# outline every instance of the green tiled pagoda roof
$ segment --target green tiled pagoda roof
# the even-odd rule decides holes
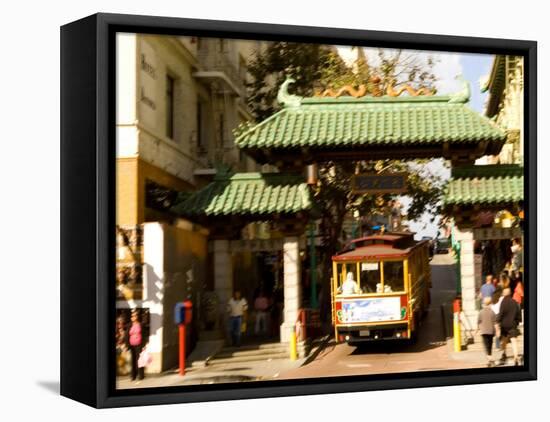
[[[489,91],[489,97],[488,99],[485,113],[487,117],[493,117],[498,112],[498,108],[506,82],[506,66],[507,56],[497,55],[493,61],[490,77],[486,85],[482,88],[482,92]]]
[[[516,165],[481,165],[453,169],[450,182],[447,187],[443,202],[445,207],[453,205],[494,204],[511,203],[522,201],[524,197],[524,170],[522,166]]]
[[[484,141],[504,142],[505,134],[488,119],[460,102],[453,101],[453,97],[435,96],[433,97],[363,97],[315,98],[303,99],[295,106],[287,106],[264,121],[241,131],[236,138],[237,145],[242,149],[261,148],[283,149],[311,147],[320,148],[343,148],[382,145],[409,145],[453,143],[473,143]]]
[[[301,176],[276,173],[263,174],[259,173],[238,173],[231,175],[223,174],[215,178],[213,182],[173,207],[173,211],[178,215],[190,217],[196,216],[219,217],[234,215],[262,217],[278,213],[283,214],[291,214],[312,209],[312,202],[309,189]]]

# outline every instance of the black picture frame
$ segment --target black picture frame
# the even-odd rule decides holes
[[[99,13],[61,27],[61,395],[97,408],[300,395],[515,381],[535,380],[537,376],[537,246],[536,169],[537,43],[530,41],[297,26]],[[525,365],[521,367],[503,367],[489,371],[478,369],[342,377],[306,379],[298,381],[265,381],[254,383],[209,385],[130,390],[115,390],[114,385],[114,334],[111,328],[114,322],[115,206],[115,36],[118,32],[205,36],[243,39],[280,40],[440,51],[519,55],[525,58],[525,216],[525,276],[530,285],[525,298]]]

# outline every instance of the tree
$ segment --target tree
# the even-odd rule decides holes
[[[377,161],[365,161],[345,163],[326,162],[319,166],[319,182],[314,194],[321,213],[320,234],[322,238],[324,256],[322,258],[325,274],[331,274],[331,258],[342,246],[341,242],[342,228],[346,216],[354,215],[356,211],[362,216],[370,215],[374,212],[387,214],[391,212],[396,195],[388,194],[380,195],[354,194],[351,189],[351,177],[356,172],[379,172],[383,170],[402,171],[407,172],[407,195],[411,197],[412,201],[407,210],[407,217],[410,221],[420,217],[426,212],[432,216],[439,213],[439,202],[443,191],[444,181],[439,176],[419,171],[416,167],[420,160],[412,163],[400,160],[379,160]]]
[[[257,54],[247,69],[252,79],[247,85],[247,102],[257,121],[263,120],[271,115],[279,109],[276,103],[278,88],[284,81],[287,75],[292,75],[296,81],[293,86],[295,93],[302,96],[312,96],[314,87],[321,81],[326,80],[327,71],[336,74],[345,74],[345,63],[327,47],[314,44],[310,44],[283,42],[274,42],[263,52]]]
[[[281,42],[275,42],[264,51],[257,54],[248,69],[253,80],[248,84],[248,104],[259,122],[280,109],[276,101],[278,89],[288,75],[297,80],[293,85],[294,93],[303,96],[310,96],[327,88],[338,89],[347,85],[357,88],[364,84],[372,95],[382,95],[388,89],[405,83],[416,89],[423,87],[434,91],[435,76],[433,72],[434,60],[428,56],[423,62],[418,54],[407,53],[402,50],[378,50],[376,64],[369,64],[363,48],[354,48],[358,56],[352,66],[346,64],[334,47],[321,45]],[[319,181],[314,193],[321,213],[320,234],[324,245],[322,261],[327,282],[329,278],[331,258],[340,247],[343,222],[347,216],[357,211],[362,215],[369,215],[375,211],[388,211],[396,195],[356,195],[351,192],[351,177],[356,172],[379,172],[383,170],[408,171],[407,183],[408,193],[412,198],[407,215],[408,219],[416,219],[425,212],[438,213],[438,204],[443,188],[443,182],[440,177],[421,171],[419,165],[425,164],[426,160],[416,160],[411,163],[400,160],[379,160],[368,162],[327,162],[319,164]]]
[[[257,121],[263,120],[280,109],[276,101],[278,89],[287,76],[292,76],[296,81],[292,86],[295,94],[306,97],[312,96],[316,92],[329,87],[335,89],[350,85],[356,88],[362,84],[367,86],[371,92],[375,83],[380,94],[384,94],[389,86],[396,86],[406,83],[415,88],[425,87],[435,91],[434,85],[437,79],[432,71],[435,61],[431,56],[424,56],[425,62],[417,54],[400,50],[391,50],[377,49],[377,64],[369,63],[362,48],[356,46],[357,58],[352,66],[348,66],[337,52],[335,47],[323,45],[285,42],[273,42],[265,51],[257,52],[247,69],[252,79],[247,85],[247,102]],[[379,82],[373,82],[376,77]]]

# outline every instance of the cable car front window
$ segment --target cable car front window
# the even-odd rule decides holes
[[[380,262],[361,262],[360,265],[360,274],[361,288],[363,292],[368,293],[376,293],[377,291],[376,286],[381,283]]]
[[[399,292],[405,291],[404,277],[403,272],[403,261],[387,261],[383,263],[384,265],[384,293]]]

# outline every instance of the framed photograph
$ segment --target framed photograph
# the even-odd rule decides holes
[[[61,27],[61,394],[96,408],[498,382],[536,379],[536,41],[527,41],[261,24],[128,15],[97,14]]]

